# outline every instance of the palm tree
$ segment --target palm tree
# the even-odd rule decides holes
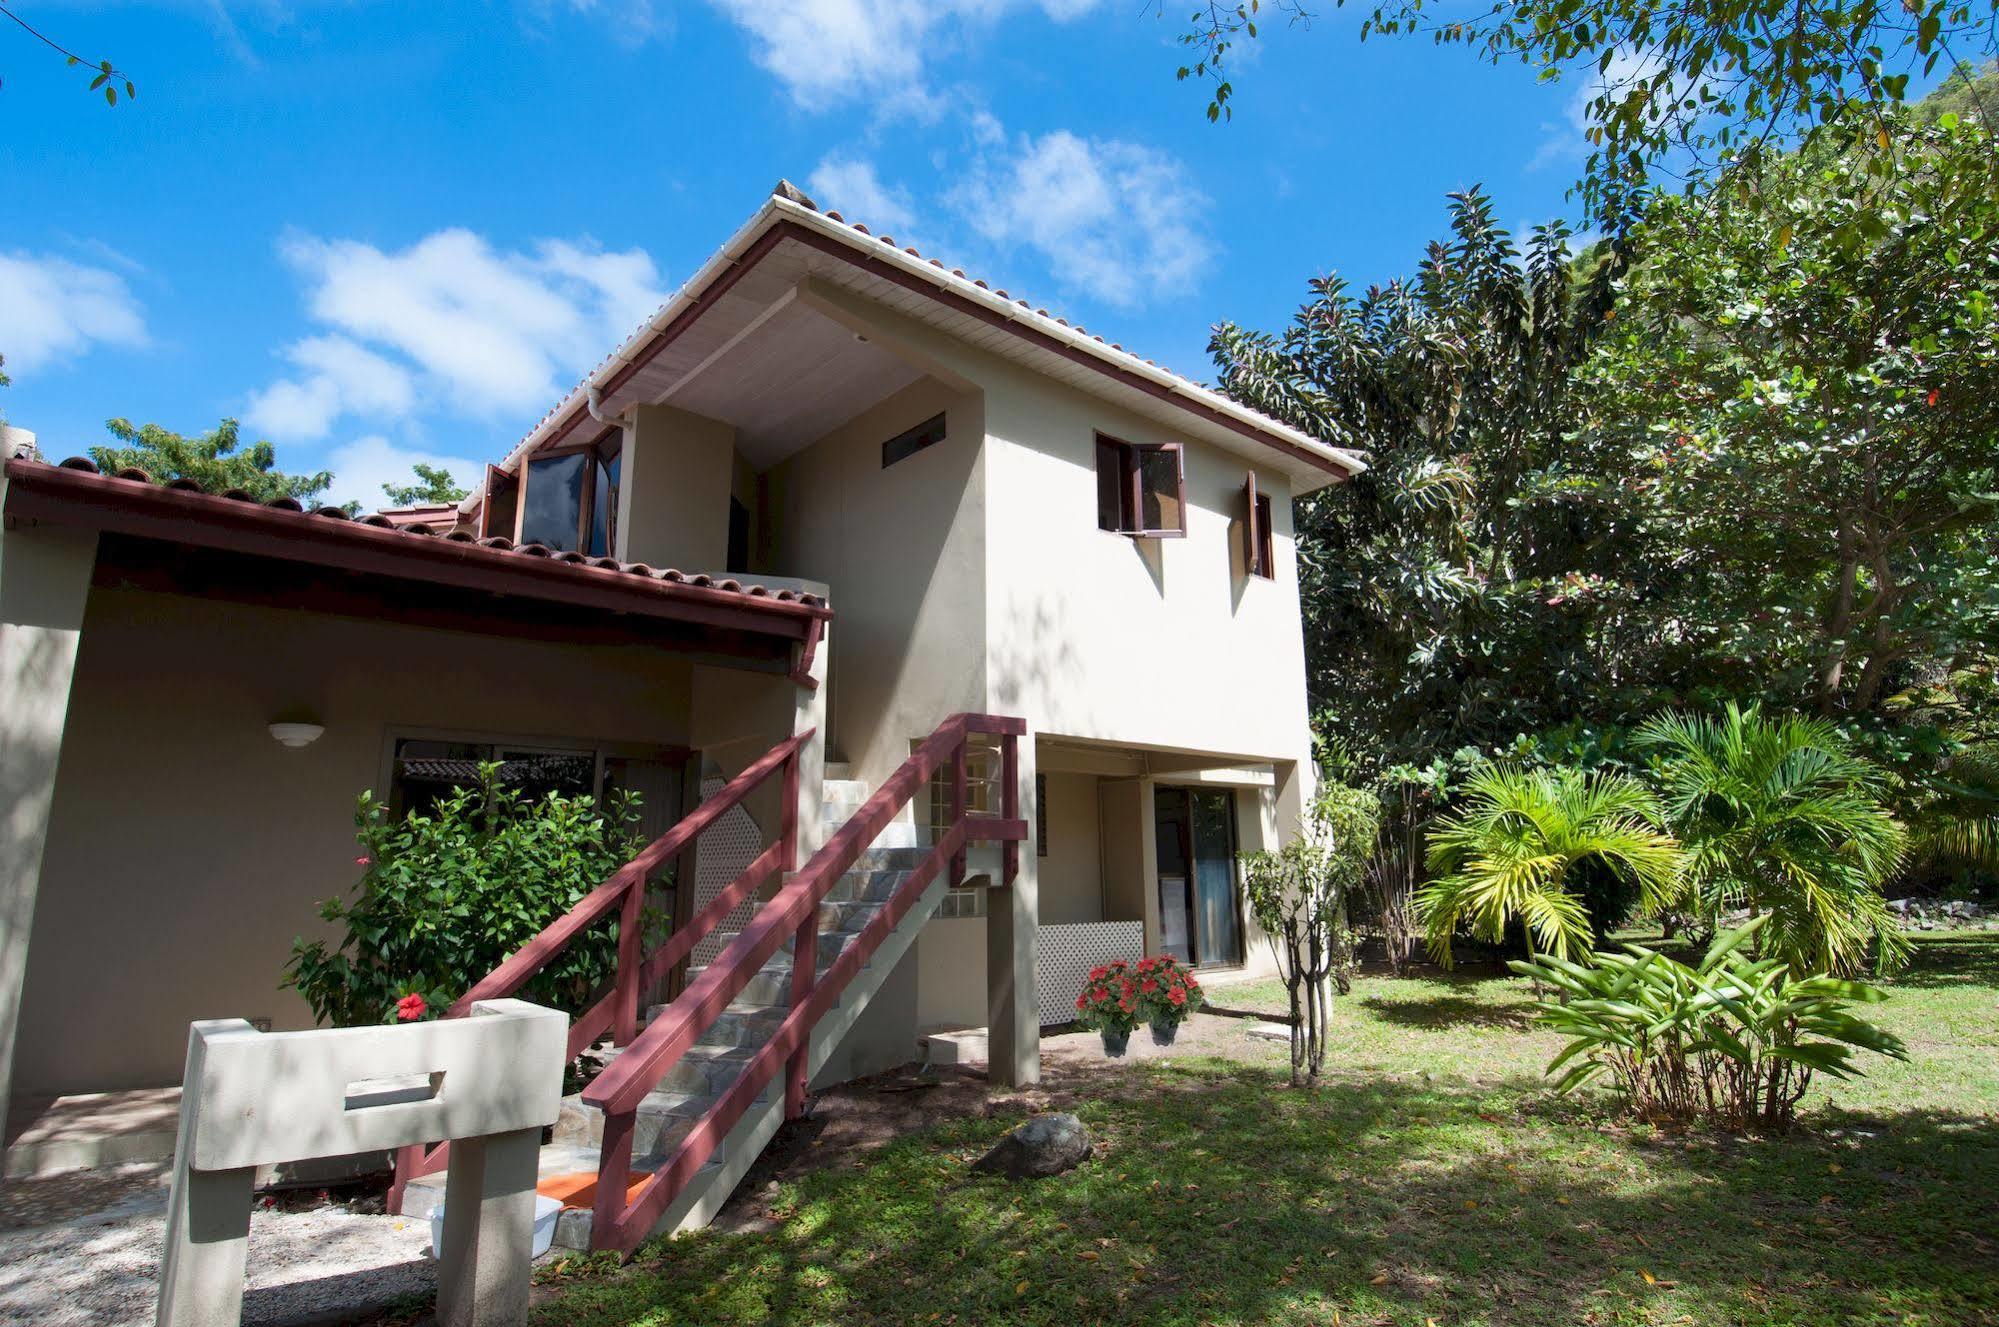
[[[1739,906],[1770,915],[1757,943],[1787,961],[1796,976],[1822,972],[1845,976],[1859,970],[1871,942],[1878,945],[1877,967],[1893,967],[1906,953],[1879,888],[1901,861],[1906,838],[1883,803],[1880,769],[1858,756],[1831,722],[1805,717],[1770,718],[1732,703],[1721,717],[1660,714],[1637,731],[1637,744],[1656,753],[1668,817],[1687,850],[1686,886],[1692,905],[1710,918]]]
[[[1648,912],[1671,899],[1677,880],[1678,848],[1662,827],[1659,801],[1644,785],[1625,775],[1568,768],[1527,770],[1492,766],[1469,780],[1467,804],[1430,832],[1428,862],[1436,877],[1416,893],[1430,952],[1448,967],[1454,934],[1464,925],[1481,938],[1498,941],[1511,921],[1524,922],[1530,946],[1563,958],[1592,948],[1633,902]],[[1599,900],[1594,915],[1585,900],[1589,893]]]

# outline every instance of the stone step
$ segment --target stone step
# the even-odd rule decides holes
[[[849,871],[870,872],[893,871],[909,872],[919,865],[930,852],[930,848],[911,845],[874,846],[859,854]]]
[[[906,869],[877,870],[855,868],[837,880],[827,894],[827,902],[863,901],[886,902],[911,873]]]

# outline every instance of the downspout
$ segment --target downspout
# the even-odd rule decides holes
[[[586,383],[586,411],[592,419],[604,425],[622,426],[624,422],[622,417],[608,417],[602,413],[602,390],[594,383]]]

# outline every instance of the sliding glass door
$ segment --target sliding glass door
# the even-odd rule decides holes
[[[1236,845],[1233,792],[1226,790],[1162,787],[1155,790],[1155,818],[1157,842],[1157,882],[1162,950],[1190,964],[1205,966],[1241,963],[1244,955],[1236,872]]]

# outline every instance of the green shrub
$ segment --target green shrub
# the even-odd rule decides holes
[[[332,949],[322,941],[295,940],[283,984],[299,990],[322,1025],[355,1026],[437,1014],[631,859],[642,846],[636,795],[620,792],[601,810],[593,798],[555,794],[533,801],[500,782],[497,762],[479,765],[479,785],[447,795],[427,813],[394,818],[369,792],[361,794],[355,815],[364,873],[351,901],[326,900],[321,917],[345,925],[345,937]],[[589,928],[518,992],[518,997],[573,1013],[582,1012],[615,970],[617,924],[614,918]]]
[[[1538,1001],[1540,1023],[1573,1038],[1546,1071],[1562,1074],[1556,1089],[1565,1093],[1603,1072],[1612,1076],[1633,1112],[1649,1120],[1706,1118],[1735,1127],[1788,1128],[1815,1072],[1843,1079],[1859,1075],[1852,1058],[1861,1050],[1907,1059],[1898,1038],[1846,1012],[1850,1003],[1878,1003],[1886,997],[1877,987],[1821,975],[1793,979],[1783,957],[1749,960],[1742,948],[1765,919],[1761,918],[1718,937],[1696,968],[1641,946],[1627,945],[1622,953],[1598,953],[1587,966],[1549,955],[1511,963],[1512,970],[1553,987],[1554,995]]]

